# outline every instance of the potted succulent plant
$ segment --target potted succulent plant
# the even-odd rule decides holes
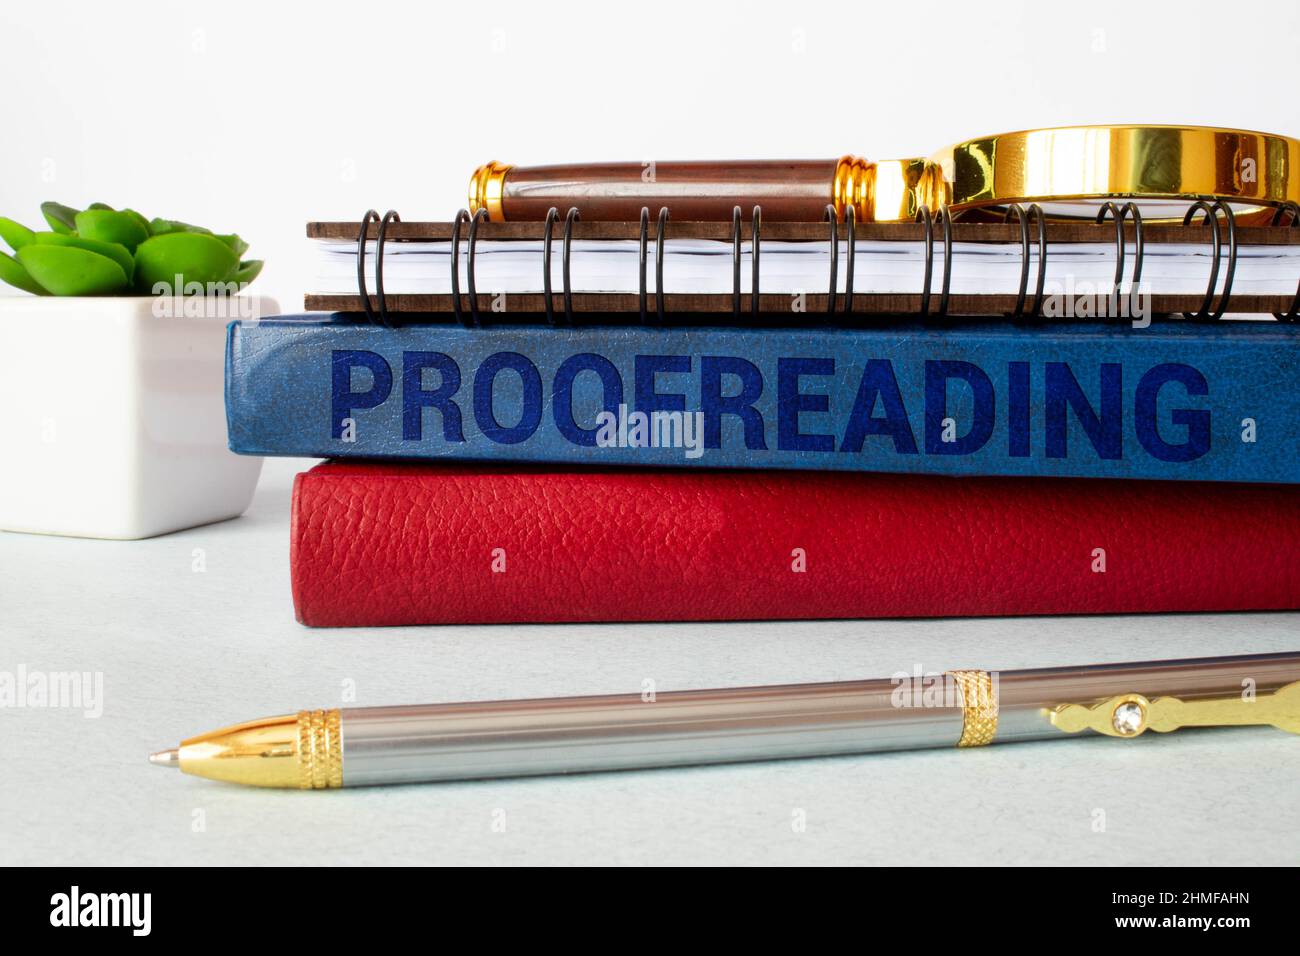
[[[32,230],[9,218],[0,218],[0,237],[13,254],[0,252],[0,280],[22,292],[0,296],[0,443],[5,467],[0,468],[0,529],[105,538],[137,539],[240,515],[249,506],[262,461],[233,455],[227,448],[223,395],[225,325],[234,318],[253,319],[277,311],[273,300],[243,293],[263,264],[242,259],[248,245],[239,237],[172,220],[148,219],[134,211],[96,203],[83,210],[46,202],[41,208],[49,230]]]

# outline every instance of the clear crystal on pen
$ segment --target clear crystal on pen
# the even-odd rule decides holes
[[[1144,719],[1144,712],[1141,705],[1131,700],[1118,705],[1114,710],[1112,716],[1112,725],[1119,735],[1128,736],[1136,734],[1142,727]]]

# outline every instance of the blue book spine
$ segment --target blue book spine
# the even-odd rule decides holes
[[[892,325],[868,330],[498,326],[472,330],[450,325],[416,325],[390,331],[340,315],[303,315],[233,323],[228,330],[226,393],[230,448],[241,454],[386,459],[450,459],[693,467],[826,469],[961,475],[1067,476],[1297,483],[1300,479],[1300,326],[1264,322],[1157,323],[1149,327],[1049,324]]]

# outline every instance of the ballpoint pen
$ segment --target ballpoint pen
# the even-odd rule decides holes
[[[1300,652],[996,672],[961,670],[935,674],[901,674],[877,680],[639,694],[306,711],[239,724],[188,739],[176,748],[153,754],[150,762],[208,778],[255,786],[311,789],[723,763],[1052,739],[1088,732],[1124,739],[1186,727],[1269,725],[1300,734]]]

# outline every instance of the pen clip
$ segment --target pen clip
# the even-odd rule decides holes
[[[1180,728],[1255,725],[1271,725],[1287,732],[1300,734],[1300,680],[1254,696],[1235,695],[1227,697],[1185,700],[1175,697],[1160,697],[1152,700],[1135,693],[1117,695],[1094,704],[1063,703],[1047,711],[1052,725],[1067,733],[1091,730],[1111,737],[1136,737],[1148,730],[1170,732]]]

